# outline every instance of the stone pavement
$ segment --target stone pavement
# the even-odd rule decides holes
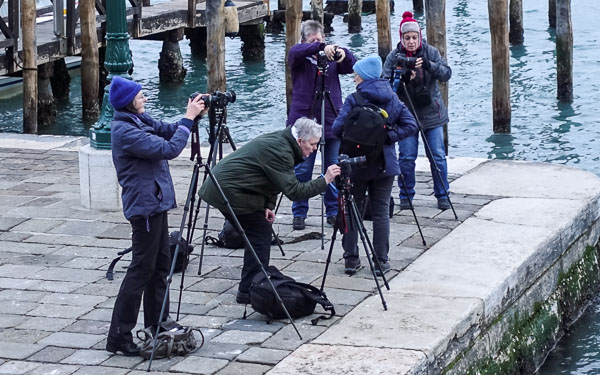
[[[113,355],[103,350],[113,304],[129,258],[124,258],[117,266],[114,282],[105,278],[106,269],[118,251],[130,246],[130,227],[121,212],[90,211],[81,207],[79,192],[78,150],[86,141],[80,138],[2,135],[0,139],[0,314],[0,373],[21,374],[142,374],[148,366],[142,359]],[[201,328],[205,341],[204,346],[192,355],[154,361],[152,371],[187,374],[264,374],[304,343],[310,343],[376,291],[369,269],[365,267],[352,277],[344,276],[341,244],[338,235],[326,284],[326,292],[336,308],[336,316],[313,327],[309,317],[295,321],[304,339],[300,340],[287,321],[265,322],[264,318],[248,308],[249,317],[243,321],[244,307],[234,302],[244,251],[206,246],[201,276],[197,275],[204,209],[202,209],[194,239],[195,250],[180,293],[181,278],[178,274],[171,285],[171,313],[175,316],[181,296],[180,323]],[[456,194],[451,197],[460,220],[454,220],[451,212],[437,210],[430,173],[419,172],[415,210],[428,246],[423,246],[411,213],[398,209],[397,188],[394,192],[397,206],[392,220],[390,260],[392,267],[387,279],[392,279],[436,243],[495,197],[472,194]],[[273,246],[271,263],[298,280],[320,286],[332,230],[326,226],[325,250],[321,250],[321,240],[308,240],[284,245],[285,257]],[[320,198],[313,198],[305,231],[293,231],[290,201],[283,199],[274,228],[285,243],[305,234],[320,231]],[[171,231],[178,228],[193,166],[185,156],[170,162],[180,207],[170,213]],[[478,164],[482,160],[450,159],[451,181]],[[220,213],[212,209],[209,222],[209,235],[216,236],[223,223]],[[369,306],[375,315],[386,317],[379,302]],[[419,171],[426,170],[423,160],[419,160]]]

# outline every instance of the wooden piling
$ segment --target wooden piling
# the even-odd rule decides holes
[[[99,62],[98,43],[96,26],[95,5],[94,0],[81,0],[80,5],[81,35],[81,43],[82,47],[81,52],[81,84],[82,106],[83,118],[87,120],[96,119],[100,114],[100,109],[98,96],[99,84]]]
[[[524,41],[523,16],[522,0],[510,0],[509,17],[510,30],[509,33],[509,42],[512,44],[522,44]]]
[[[183,65],[183,59],[179,45],[179,41],[183,39],[184,29],[182,28],[168,31],[164,33],[164,37],[163,44],[158,63],[159,73],[159,78],[161,82],[179,83],[183,82],[187,72],[187,70]]]
[[[286,0],[278,0],[278,10],[285,10],[286,8]]]
[[[348,33],[359,33],[361,30],[361,22],[362,4],[362,0],[348,0]]]
[[[211,93],[218,90],[223,92],[226,88],[225,63],[224,59],[225,55],[225,33],[223,11],[224,0],[206,0],[206,19],[207,41],[207,62],[208,80],[207,91]]]
[[[493,81],[493,131],[496,133],[510,133],[511,111],[510,99],[509,54],[508,25],[508,0],[488,0],[488,6],[491,40],[491,54]]]
[[[288,52],[292,46],[300,42],[300,31],[302,16],[302,0],[286,0],[286,48],[285,52],[286,60],[286,100],[288,113],[291,104],[292,92],[292,84],[291,71],[287,60]]]
[[[549,27],[554,28],[556,27],[556,0],[549,0],[549,8],[548,13],[549,23]]]
[[[557,98],[562,101],[573,101],[573,35],[571,17],[571,0],[556,0],[556,46],[557,68]]]
[[[390,23],[390,5],[389,0],[376,0],[376,19],[377,23],[378,43],[378,54],[381,58],[383,62],[392,49],[392,43]]]
[[[38,84],[37,79],[37,59],[36,36],[35,28],[36,24],[36,0],[21,0],[21,14],[22,36],[23,60],[23,133],[37,134],[38,130],[37,113]]]
[[[190,43],[189,42],[191,52],[194,57],[204,59],[207,55],[207,31],[206,27],[198,27],[193,29],[189,28],[185,30],[186,36]]]
[[[311,0],[311,19],[317,21],[322,25],[324,25],[324,15],[323,4],[323,0]]]
[[[55,102],[51,88],[50,79],[53,75],[53,71],[54,63],[45,63],[37,67],[37,73],[38,80],[37,84],[38,88],[37,108],[37,121],[39,126],[49,125],[55,123],[57,111]]]
[[[423,0],[413,0],[413,9],[414,13],[422,13],[424,9],[424,4]]]
[[[261,22],[260,24],[240,25],[239,35],[242,42],[242,56],[245,61],[250,61],[263,60],[264,58],[265,47],[264,38],[265,33],[264,30],[264,23]]]
[[[67,101],[69,98],[69,87],[71,79],[64,58],[60,58],[62,59],[55,60],[53,64],[53,74],[50,79],[52,90],[53,95],[55,100],[62,101]]]

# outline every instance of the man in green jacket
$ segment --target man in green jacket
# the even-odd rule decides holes
[[[289,128],[259,136],[223,159],[211,170],[224,192],[235,214],[264,267],[269,264],[272,233],[271,226],[275,219],[275,214],[271,211],[275,208],[277,195],[281,192],[292,201],[307,199],[326,191],[327,187],[340,173],[340,168],[335,164],[330,166],[323,177],[305,182],[298,181],[294,171],[294,166],[300,163],[318,148],[322,127],[315,122],[306,118],[300,118]],[[249,303],[249,289],[253,276],[261,270],[249,248],[245,248],[244,262],[236,299],[237,303]],[[208,178],[199,190],[200,199],[220,210],[225,217],[229,216],[226,204],[212,180]]]

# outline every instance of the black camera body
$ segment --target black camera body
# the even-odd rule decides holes
[[[326,69],[330,60],[327,57],[326,53],[323,51],[319,51],[319,52],[317,56],[317,64],[318,66],[321,70]],[[339,51],[337,47],[336,46],[333,61],[335,61],[339,60],[342,56],[341,52]]]
[[[366,156],[359,156],[351,158],[345,154],[339,154],[338,164],[341,170],[341,176],[348,176],[352,173],[352,169],[363,168],[367,167],[367,161]]]
[[[400,53],[396,55],[396,59],[398,66],[400,66],[403,70],[406,69],[415,69],[415,68],[417,57],[407,57],[404,55]]]
[[[202,95],[201,97],[206,107],[217,107],[221,108],[225,106],[230,103],[234,103],[236,99],[236,95],[233,90],[229,90],[225,92],[216,91],[209,95]],[[201,93],[196,92],[189,96],[192,100],[197,97]]]

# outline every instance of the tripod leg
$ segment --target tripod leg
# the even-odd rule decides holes
[[[285,256],[285,253],[281,245],[281,243],[275,231],[271,225],[271,229],[273,237],[275,240],[279,248],[282,255],[283,256]]]
[[[205,165],[206,170],[225,204],[227,208],[229,216],[233,219],[232,223],[243,238],[245,246],[249,248],[255,260],[260,267],[261,271],[265,276],[285,314],[289,320],[300,339],[302,340],[302,337],[275,287],[272,283],[266,270],[259,257],[245,233],[227,198],[217,180],[210,169],[209,165]]]
[[[426,242],[423,234],[418,220],[412,203],[411,199],[408,199],[409,205],[411,211],[416,224],[421,237],[423,245],[427,247]],[[401,183],[403,189],[407,197],[409,196],[408,190],[406,184],[404,177],[402,173],[400,173],[398,177]]]
[[[151,370],[152,363],[156,346],[157,338],[161,328],[161,324],[163,320],[167,302],[169,297],[169,293],[175,268],[176,263],[180,248],[180,244],[187,217],[190,211],[190,204],[195,193],[195,186],[196,188],[199,174],[199,164],[195,163],[192,178],[188,192],[188,194],[184,208],[183,216],[180,224],[178,236],[169,274],[167,278],[167,284],[159,316],[157,328],[153,341],[152,352],[149,361],[148,371]]]
[[[329,266],[331,261],[332,253],[335,242],[338,229],[337,224],[337,219],[336,222],[333,227],[333,232],[329,249],[328,256],[326,262],[322,280],[320,291],[323,292],[326,280],[326,274],[327,276]]]
[[[367,259],[369,263],[370,268],[375,281],[377,289],[381,299],[384,310],[387,311],[387,305],[385,300],[380,286],[379,281],[375,272],[375,267],[371,256],[374,258],[381,273],[383,277],[385,284],[389,291],[389,285],[388,285],[378,260],[376,256],[371,249],[371,255],[369,252],[369,247],[371,241],[367,242],[366,230],[360,219],[359,213],[354,200],[350,198],[349,203],[350,214],[352,219],[359,227],[357,228],[360,236]]]

